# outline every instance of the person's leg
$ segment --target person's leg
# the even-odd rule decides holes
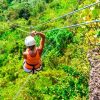
[[[24,71],[29,73],[33,71],[31,70],[30,70],[25,67],[25,62],[23,66]]]
[[[42,67],[41,65],[40,68],[39,68],[34,71],[39,71],[43,68]]]

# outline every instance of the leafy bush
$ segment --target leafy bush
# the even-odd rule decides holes
[[[53,1],[54,0],[45,0],[46,3],[49,3]]]
[[[10,4],[13,0],[8,0],[6,1]]]
[[[51,31],[46,33],[47,37],[46,48],[47,49],[50,51],[50,50],[54,49],[54,48],[62,54],[63,54],[64,50],[67,46],[68,44],[72,42],[73,38],[73,33],[70,32],[65,29],[60,29],[62,30],[57,29],[59,30],[51,30]]]
[[[30,15],[29,11],[27,10],[29,9],[21,9],[19,12],[19,18],[23,18],[22,17],[26,19],[27,21],[29,19]]]
[[[77,97],[82,98],[82,100],[85,96],[85,100],[87,99],[86,96],[88,97],[88,84],[87,80],[85,80],[82,78],[86,76],[85,75],[82,77],[80,72],[78,72],[76,71],[78,70],[75,70],[78,74],[77,77],[70,74],[69,73],[71,72],[66,72],[65,70],[66,68],[70,71],[70,68],[72,68],[68,66],[64,66],[64,71],[58,70],[48,70],[45,72],[41,72],[36,75],[33,76],[35,77],[31,77],[29,81],[29,82],[26,87],[28,87],[28,89],[26,88],[23,89],[27,92],[25,93],[25,98],[31,98],[32,96],[33,100],[35,97],[36,99],[40,98],[40,100],[46,100],[47,97],[51,99],[52,100],[58,100],[62,99],[67,100],[71,99],[76,100],[73,98]],[[22,92],[18,98],[19,98],[24,96],[24,92],[23,92]],[[80,80],[84,80],[84,82],[82,81]],[[73,68],[71,69],[74,70]],[[85,84],[83,83],[86,82]]]
[[[6,15],[7,19],[12,20],[10,19],[14,20],[12,19],[25,18],[27,21],[29,19],[30,15],[35,16],[37,16],[37,14],[43,12],[45,10],[46,6],[44,0],[37,0],[39,1],[35,0],[31,0],[33,1],[25,2],[24,1],[20,3],[16,1],[16,2],[9,1],[8,0],[8,5],[10,2],[10,5],[8,9],[9,10],[4,12],[6,12]],[[7,3],[3,3],[6,5]]]
[[[48,65],[48,68],[53,69],[57,69],[58,65],[58,52],[54,49],[52,49],[52,50],[48,52],[46,51],[43,55],[43,68],[46,69],[47,69],[47,67]]]
[[[57,0],[54,0],[54,1],[50,3],[50,8],[57,10],[62,8],[61,3],[60,5],[61,1]]]
[[[31,13],[33,16],[37,16],[37,14],[41,13],[46,9],[46,5],[44,1],[45,0],[34,0],[32,4],[34,4],[31,6],[34,6],[30,9],[32,10]]]

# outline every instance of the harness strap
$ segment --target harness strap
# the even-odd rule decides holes
[[[35,70],[34,66],[36,65],[30,64],[26,62],[28,65],[33,67],[32,70],[33,75]]]
[[[26,62],[28,65],[34,67],[36,65],[30,64]]]

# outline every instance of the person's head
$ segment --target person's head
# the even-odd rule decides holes
[[[34,49],[36,45],[35,39],[31,36],[27,36],[25,39],[25,45],[32,50],[34,50]]]

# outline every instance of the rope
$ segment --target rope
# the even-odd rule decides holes
[[[100,3],[100,1],[95,3],[94,3],[87,6],[84,6],[84,7],[77,10],[71,12],[67,14],[65,14],[62,16],[60,16],[51,20],[46,22],[42,24],[39,25],[41,25],[46,24],[50,22],[52,22],[61,18],[65,17],[69,15],[71,15],[77,12],[85,9],[95,5],[99,3]],[[33,28],[34,28],[34,27],[33,26]]]
[[[45,31],[43,32],[48,32],[54,30],[67,28],[76,27],[83,25],[92,23],[96,22],[100,22],[100,20],[91,20],[93,21],[84,22],[79,24],[69,25],[71,26],[66,26],[61,28],[57,28],[50,30]],[[49,49],[47,49],[44,54],[43,56],[45,56],[48,50]],[[50,45],[54,42],[51,42],[48,48],[50,47]],[[57,34],[56,37],[53,39],[57,38]],[[58,53],[58,52],[57,51],[57,53]]]
[[[42,31],[44,32],[48,32],[54,30],[67,28],[77,27],[83,25],[85,25],[96,22],[96,23],[99,22],[100,22],[100,20],[96,19],[96,20],[89,21],[78,24],[74,24],[72,25],[59,28],[55,28],[51,30]]]
[[[32,26],[28,27],[29,26],[25,27],[27,26],[18,25],[16,25],[21,27],[30,29],[35,28],[41,25],[48,24],[46,23],[52,22],[59,19],[67,16],[72,15],[75,13],[85,9],[93,6],[99,3],[100,3],[100,1],[97,2],[93,3],[89,5],[85,6],[84,7],[74,11],[68,13],[53,19],[51,19],[51,20],[44,23],[40,24],[36,26]]]
[[[89,5],[85,6],[84,7],[74,11],[68,13],[63,15],[56,18],[52,19],[51,20],[44,23],[40,24],[36,26],[30,26],[33,28],[35,28],[41,25],[48,24],[46,23],[52,22],[59,19],[73,14],[80,11],[93,6],[99,3],[100,3],[100,1],[98,2],[96,2]],[[29,28],[30,28],[30,27],[26,27]],[[18,26],[20,26],[19,24]],[[24,27],[23,25],[22,27]]]
[[[95,23],[96,21],[96,23],[100,22],[100,20],[98,19],[90,21],[79,23],[80,24],[75,24],[67,26],[66,26],[59,28],[55,28],[50,30],[42,31],[43,32],[47,32],[60,29],[68,28],[77,27],[82,25],[86,25],[91,23]],[[28,33],[30,33],[28,31],[24,31],[24,30],[18,28],[18,30]]]

